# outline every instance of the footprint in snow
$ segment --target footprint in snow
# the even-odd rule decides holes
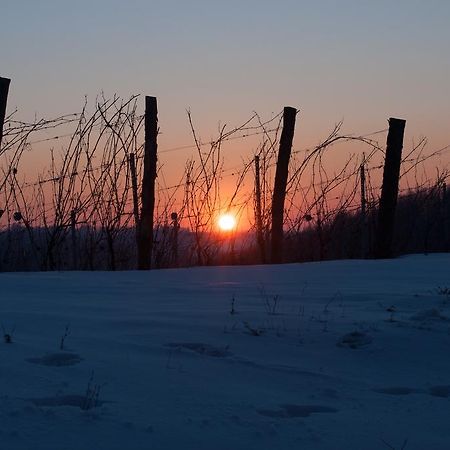
[[[31,363],[43,365],[48,366],[54,366],[58,367],[65,366],[70,366],[75,365],[81,362],[82,358],[78,354],[74,353],[64,352],[58,352],[56,353],[49,353],[41,357],[33,358],[28,358],[25,360]]]
[[[256,410],[258,414],[268,417],[277,418],[289,418],[308,417],[312,414],[317,413],[334,413],[339,411],[334,408],[325,406],[317,405],[307,405],[285,404],[281,404],[279,409],[258,409]]]
[[[372,337],[364,332],[357,331],[353,331],[353,332],[346,334],[339,339],[337,345],[343,347],[348,347],[352,349],[356,349],[367,345],[372,342]]]
[[[182,349],[186,349],[194,352],[200,354],[213,357],[226,357],[232,355],[228,347],[216,347],[208,344],[198,343],[170,343],[166,346],[173,348]]]
[[[66,406],[77,407],[83,410],[89,410],[98,407],[107,402],[98,399],[94,399],[81,395],[63,395],[61,396],[48,397],[38,398],[32,398],[26,399],[36,406],[41,407],[57,407]]]
[[[434,308],[431,309],[418,312],[412,316],[411,317],[410,319],[414,321],[425,322],[434,322],[438,321],[443,322],[448,322],[450,319],[442,314],[441,313],[438,309]]]
[[[410,394],[424,392],[420,390],[412,388],[404,387],[387,387],[383,388],[379,388],[373,389],[374,392],[383,394],[401,396],[408,395]]]
[[[433,386],[429,388],[428,393],[432,396],[446,398],[450,397],[450,385],[444,385],[440,386]]]
[[[413,388],[405,387],[391,387],[379,388],[373,389],[374,392],[384,394],[398,396],[403,396],[411,394],[419,394],[421,393],[430,395],[435,397],[448,398],[450,397],[450,385],[440,385],[436,386],[433,386],[427,389],[428,390],[422,389]]]

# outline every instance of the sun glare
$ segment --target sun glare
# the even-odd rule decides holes
[[[229,231],[233,230],[236,226],[236,217],[231,214],[227,213],[220,216],[218,220],[218,225],[221,231]]]

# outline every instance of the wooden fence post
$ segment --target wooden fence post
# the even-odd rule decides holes
[[[363,153],[363,161],[360,167],[360,177],[361,199],[361,256],[363,259],[367,257],[367,226],[366,207],[367,203],[366,198],[366,187],[365,160],[365,156]]]
[[[402,119],[390,118],[383,175],[383,181],[378,213],[378,222],[375,239],[374,257],[379,259],[384,258],[388,258],[392,256],[392,244],[395,220],[395,213],[397,202],[401,159],[406,121]]]
[[[276,264],[281,263],[283,259],[283,226],[284,206],[288,174],[288,169],[294,133],[297,110],[291,107],[285,107],[283,115],[283,127],[280,139],[280,143],[275,176],[274,189],[272,203],[271,249],[271,263]]]
[[[7,100],[10,82],[11,80],[9,79],[0,77],[0,147],[2,142],[3,134],[3,129],[6,112]]]
[[[257,154],[255,157],[255,215],[256,235],[257,245],[259,249],[260,255],[260,260],[262,264],[266,264],[265,249],[265,244],[263,234],[262,216],[261,195],[260,172],[260,159]]]
[[[447,186],[444,181],[442,185],[441,204],[441,213],[442,235],[444,244],[443,251],[447,252],[450,250],[449,239],[449,210],[448,193]]]
[[[145,132],[144,161],[141,198],[142,202],[138,239],[138,269],[143,270],[147,270],[151,268],[152,253],[153,245],[153,227],[155,196],[155,184],[157,172],[157,136],[158,132],[157,105],[157,101],[156,97],[145,96]]]
[[[178,215],[176,212],[172,212],[171,215],[173,229],[172,227],[172,264],[174,267],[178,267],[179,263],[178,258],[178,235],[180,227],[180,225],[178,219]]]
[[[76,211],[73,209],[70,214],[70,218],[71,224],[70,222],[71,234],[72,256],[72,270],[76,270],[77,268],[77,252],[76,231],[76,222],[77,224],[76,215]]]
[[[133,212],[135,223],[135,236],[137,248],[139,247],[139,231],[140,219],[139,215],[138,192],[138,188],[136,167],[135,154],[130,152],[129,158],[130,172],[132,188],[133,206]]]

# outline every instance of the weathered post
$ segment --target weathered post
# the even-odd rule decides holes
[[[444,251],[448,252],[450,248],[449,243],[449,210],[448,193],[447,186],[444,181],[442,185],[441,204],[441,216],[442,236],[444,245],[443,248]]]
[[[138,239],[139,231],[139,223],[140,221],[139,216],[138,193],[137,174],[136,169],[135,154],[130,152],[129,160],[131,181],[132,188],[133,206],[133,212],[135,223],[135,230],[136,242],[139,246],[139,237]]]
[[[3,134],[3,130],[4,122],[6,114],[7,99],[8,95],[10,82],[11,80],[9,79],[0,77],[0,147],[2,142]]]
[[[9,89],[10,79],[0,77],[0,149],[1,151],[1,146],[3,135],[3,130],[4,122],[6,114],[6,109],[8,93]],[[0,219],[4,213],[4,209],[0,209]]]
[[[285,107],[283,115],[283,128],[281,136],[275,176],[274,189],[272,203],[271,249],[271,263],[276,264],[281,263],[283,258],[283,226],[284,206],[288,174],[288,169],[294,133],[297,110],[291,107]]]
[[[257,154],[255,157],[255,215],[256,235],[257,245],[259,249],[260,255],[260,260],[262,264],[266,264],[265,250],[265,246],[263,234],[262,217],[261,195],[260,172],[260,159]]]
[[[392,244],[395,220],[395,213],[397,202],[401,159],[405,126],[406,120],[394,118],[390,118],[383,175],[382,191],[379,205],[377,231],[376,232],[374,254],[375,258],[388,258],[392,256]]]
[[[366,259],[367,255],[367,228],[366,205],[366,188],[365,165],[365,155],[363,155],[363,162],[361,163],[360,170],[361,206],[361,257]]]
[[[138,238],[139,242],[138,247],[138,269],[143,270],[147,270],[151,268],[153,241],[153,222],[155,198],[155,184],[157,172],[157,136],[158,132],[157,115],[157,101],[156,97],[145,96],[145,132],[144,155],[144,161],[141,198],[142,202]]]
[[[172,263],[174,267],[178,267],[178,234],[180,226],[179,223],[178,219],[178,215],[176,212],[172,212],[171,215],[173,229],[172,227]]]
[[[71,210],[70,217],[71,224],[70,225],[71,229],[71,233],[72,255],[72,270],[76,270],[77,268],[77,255],[76,234],[76,212],[75,210]]]

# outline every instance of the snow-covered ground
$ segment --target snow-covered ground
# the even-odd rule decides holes
[[[409,256],[392,261],[345,261],[276,266],[197,268],[146,272],[98,273],[0,273],[0,321],[6,334],[12,334],[12,343],[0,342],[0,448],[6,450],[133,449],[327,449],[364,450],[393,448],[412,450],[450,449],[450,255]]]

